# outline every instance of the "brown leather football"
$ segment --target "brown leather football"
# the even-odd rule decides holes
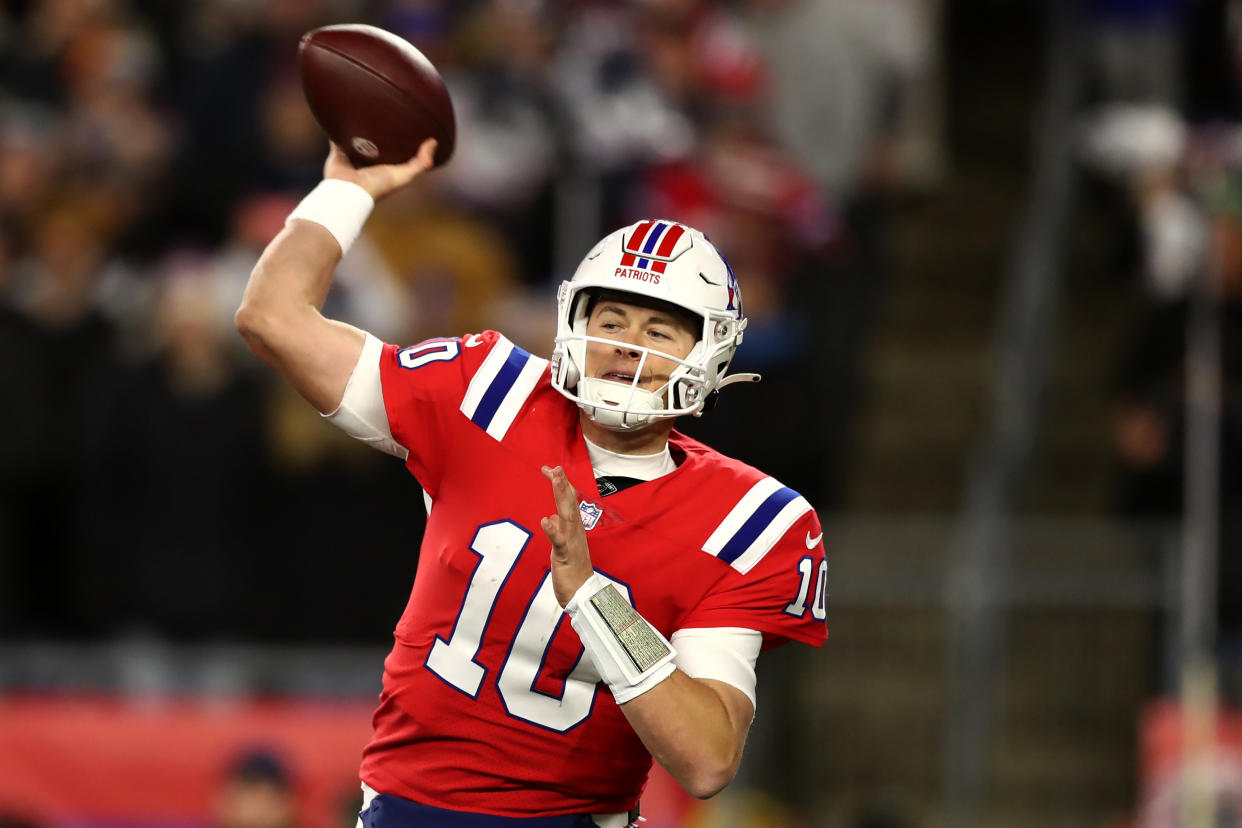
[[[307,32],[299,43],[298,60],[305,98],[317,121],[356,166],[404,162],[414,155],[425,138],[434,137],[439,142],[434,157],[436,167],[448,161],[455,147],[455,119],[451,100],[440,74],[424,55],[401,37],[373,26],[352,24],[327,26]]]

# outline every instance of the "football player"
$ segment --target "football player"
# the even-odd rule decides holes
[[[726,374],[746,325],[739,288],[724,258],[699,231],[672,221],[643,221],[610,234],[592,249],[558,295],[558,329],[550,362],[528,353],[493,330],[398,347],[319,313],[335,266],[360,231],[376,199],[408,184],[432,164],[431,139],[409,163],[355,169],[336,146],[331,149],[322,183],[295,209],[252,273],[236,322],[248,344],[337,427],[403,460],[424,491],[428,518],[412,592],[384,666],[383,688],[361,767],[365,803],[359,824],[372,828],[427,826],[510,826],[517,828],[618,828],[632,824],[653,756],[694,797],[711,797],[735,775],[755,706],[756,660],[762,649],[790,640],[818,646],[824,642],[827,565],[819,520],[805,499],[776,480],[673,430],[675,417],[700,414],[730,381],[758,378]]]

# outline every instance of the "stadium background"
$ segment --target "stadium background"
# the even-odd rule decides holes
[[[368,21],[405,35],[443,70],[457,106],[459,147],[452,165],[383,204],[342,266],[327,310],[394,342],[498,327],[536,354],[550,350],[554,286],[603,231],[643,215],[669,215],[705,229],[733,261],[752,322],[736,367],[765,374],[687,430],[781,478],[819,506],[830,548],[829,644],[822,652],[787,646],[762,660],[759,713],[738,782],[716,801],[693,805],[653,790],[649,826],[1171,825],[1180,820],[1178,691],[1189,652],[1214,655],[1225,705],[1239,693],[1238,453],[1242,228],[1233,125],[1242,117],[1235,0],[469,0],[10,0],[0,11],[0,676],[0,825],[283,827],[226,813],[229,769],[293,792],[299,826],[352,825],[353,772],[391,631],[412,580],[422,517],[421,492],[399,465],[338,435],[245,352],[230,323],[250,266],[297,199],[318,180],[326,146],[301,97],[294,60],[298,36],[324,22]],[[1219,789],[1237,800],[1237,723],[1222,713]],[[1219,405],[1186,408],[1191,387]],[[1187,351],[1188,319],[1208,334]]]

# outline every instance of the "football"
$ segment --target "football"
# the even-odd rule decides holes
[[[370,25],[353,24],[325,26],[308,32],[300,39],[298,61],[303,90],[311,112],[333,142],[342,148],[355,166],[404,162],[414,155],[425,138],[433,137],[439,142],[434,157],[436,167],[448,161],[455,147],[455,117],[449,93],[438,71],[420,51],[399,36]]]

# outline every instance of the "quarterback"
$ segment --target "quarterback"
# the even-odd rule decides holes
[[[558,295],[558,329],[550,361],[528,353],[493,330],[398,347],[319,313],[336,264],[360,231],[376,199],[406,185],[432,164],[433,140],[408,163],[355,169],[336,146],[329,153],[323,182],[304,199],[260,258],[249,281],[236,323],[250,347],[338,427],[403,461],[424,491],[428,518],[413,589],[384,666],[383,688],[361,764],[365,828],[620,828],[632,824],[653,757],[694,797],[711,797],[734,778],[755,708],[756,662],[761,650],[792,639],[819,647],[826,639],[827,562],[818,517],[805,499],[781,483],[674,430],[675,417],[700,414],[728,383],[758,378],[726,373],[746,326],[739,286],[723,257],[698,230],[670,221],[643,221],[612,233],[592,249]]]

